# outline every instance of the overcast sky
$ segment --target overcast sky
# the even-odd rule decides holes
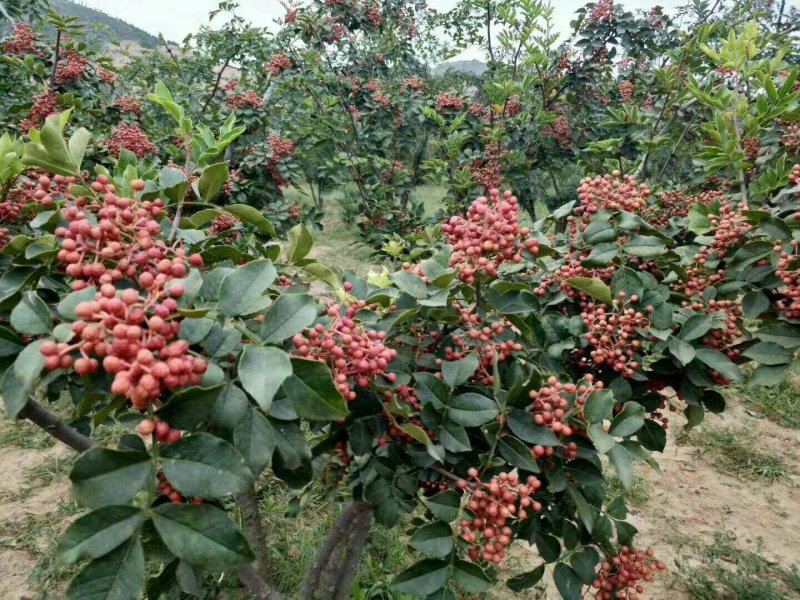
[[[197,30],[201,25],[208,24],[208,13],[218,6],[218,0],[79,0],[79,2],[124,20],[152,34],[163,33],[167,39],[179,42],[188,34]],[[281,17],[285,12],[278,0],[239,0],[240,14],[258,26],[274,25],[274,19]],[[551,0],[552,5],[556,6],[555,17],[557,29],[565,35],[570,31],[569,22],[573,19],[575,10],[584,5],[586,0]],[[658,4],[669,10],[679,5],[686,4],[686,0],[621,0],[623,4],[630,10],[648,8]],[[430,7],[440,10],[446,10],[452,8],[458,0],[427,0]],[[477,49],[473,49],[456,58],[482,58],[482,53]],[[800,0],[789,0],[788,6],[798,5]]]

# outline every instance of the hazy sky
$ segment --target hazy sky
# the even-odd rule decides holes
[[[78,0],[83,4],[99,9],[111,15],[122,19],[152,34],[163,33],[167,39],[179,42],[188,34],[197,30],[201,25],[208,24],[208,13],[217,7],[219,0]],[[239,0],[240,14],[259,27],[272,25],[274,19],[282,16],[285,12],[278,0]],[[551,0],[552,5],[556,7],[555,18],[558,30],[565,34],[570,30],[569,23],[574,16],[574,10],[585,4],[585,0]],[[686,0],[621,0],[628,9],[648,8],[658,3],[668,10],[682,4],[686,4]],[[458,0],[429,0],[428,4],[433,8],[441,10],[451,9]],[[476,49],[466,52],[461,58],[481,58],[481,52]],[[800,0],[790,0],[787,5],[797,5]]]

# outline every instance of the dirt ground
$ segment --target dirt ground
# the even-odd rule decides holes
[[[694,600],[681,585],[676,561],[690,564],[698,559],[688,541],[712,542],[715,533],[730,532],[741,547],[755,549],[768,561],[779,563],[787,568],[800,564],[800,501],[797,452],[800,447],[800,430],[784,428],[762,418],[756,418],[734,403],[724,417],[709,415],[703,427],[742,426],[757,433],[759,445],[787,452],[789,475],[773,483],[760,480],[742,480],[720,473],[696,445],[675,443],[676,432],[671,432],[667,451],[658,457],[661,473],[642,467],[637,473],[648,481],[646,497],[632,510],[631,521],[641,530],[637,540],[643,545],[652,545],[668,566],[668,573],[649,585],[644,598],[655,600]],[[15,424],[4,419],[0,424],[0,600],[62,599],[68,573],[56,569],[52,563],[53,546],[58,535],[78,511],[71,499],[67,477],[71,460],[70,451],[54,444],[45,435],[27,423]],[[511,574],[535,567],[538,563],[535,552],[520,550],[508,568]],[[489,596],[496,599],[535,598],[555,600],[560,596],[551,589],[518,595],[500,591]]]

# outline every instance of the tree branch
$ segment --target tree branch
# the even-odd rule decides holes
[[[243,531],[256,557],[255,567],[258,574],[269,583],[273,583],[269,580],[269,558],[267,550],[267,539],[262,524],[256,494],[254,489],[238,495],[238,503],[242,513]]]
[[[50,84],[51,88],[55,83],[55,80],[57,68],[60,57],[60,46],[62,34],[61,30],[57,30],[56,42],[54,52],[54,59],[50,77]]]
[[[247,566],[240,568],[237,572],[240,581],[255,598],[255,600],[289,600],[288,597],[277,590],[260,576],[257,571],[251,564]]]
[[[223,65],[218,74],[213,88],[200,110],[200,115],[202,116],[215,96],[218,89],[223,74],[225,70],[228,66],[230,61],[238,53],[238,49],[235,55],[227,57],[223,64]]]
[[[163,44],[168,54],[174,62],[180,77],[183,78],[183,73],[179,62],[173,52],[167,41],[159,31],[159,39]]]
[[[2,2],[0,2],[0,14],[2,14],[5,19],[10,22],[12,26],[16,24],[15,20],[9,13]]]
[[[372,520],[372,510],[369,506],[354,519],[349,537],[346,551],[339,572],[339,576],[335,591],[331,600],[347,600],[350,596],[350,588],[361,560]]]
[[[27,419],[37,425],[50,435],[81,454],[93,446],[92,440],[59,420],[58,418],[32,399],[29,399],[18,414],[19,418]]]

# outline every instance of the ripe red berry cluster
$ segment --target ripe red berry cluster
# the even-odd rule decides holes
[[[226,101],[230,109],[250,107],[253,108],[258,108],[262,106],[262,99],[256,91],[252,90],[248,90],[240,94],[233,93],[226,96]]]
[[[415,75],[406,78],[401,85],[404,87],[417,91],[423,90],[425,87],[425,80],[419,76]]]
[[[658,202],[648,207],[643,216],[651,225],[661,228],[668,227],[670,218],[687,216],[692,205],[698,203],[707,205],[715,200],[719,200],[725,195],[722,191],[714,189],[694,195],[690,194],[688,188],[664,190],[658,194]]]
[[[580,415],[590,393],[594,391],[603,389],[604,385],[602,381],[594,381],[593,374],[586,374],[578,384],[570,383],[562,383],[554,376],[550,376],[545,385],[538,390],[531,390],[528,395],[532,402],[528,410],[534,417],[535,424],[547,426],[554,434],[561,436],[568,437],[579,431],[579,425],[570,425],[569,420],[573,412]],[[530,448],[532,456],[539,458],[553,455],[555,449],[537,444]],[[577,454],[577,445],[573,442],[568,442],[563,448],[566,458],[575,458]]]
[[[703,265],[706,263],[708,255],[708,248],[701,248],[699,254],[695,257],[699,266],[691,266],[686,269],[687,276],[686,280],[679,280],[672,284],[673,289],[688,296],[700,296],[709,287],[721,282],[725,277],[725,269],[720,269],[713,271],[707,270]]]
[[[69,47],[62,55],[56,68],[54,82],[61,84],[73,81],[83,76],[88,60],[75,49]]]
[[[226,233],[224,237],[225,243],[230,243],[239,238],[243,233],[239,230],[234,228],[242,222],[237,217],[229,213],[225,212],[211,220],[209,227],[209,232],[215,235]]]
[[[147,417],[138,423],[137,428],[137,433],[144,438],[154,434],[158,442],[163,443],[170,443],[180,440],[184,432],[170,427],[168,423],[162,420]]]
[[[114,99],[114,107],[115,105],[122,114],[132,114],[139,118],[141,117],[141,103],[139,99],[131,95],[123,95]]]
[[[341,306],[334,302],[329,303],[326,312],[329,319],[327,325],[319,323],[294,336],[293,341],[294,347],[293,354],[300,357],[323,361],[331,368],[336,386],[347,400],[354,400],[356,396],[352,386],[367,387],[371,379],[382,374],[390,381],[394,381],[396,374],[387,372],[388,365],[397,355],[397,351],[384,345],[385,331],[366,330],[352,318],[356,312],[365,305],[362,300],[349,306],[343,312]]]
[[[293,140],[286,139],[276,134],[269,134],[267,142],[271,152],[271,159],[276,162],[280,159],[292,155],[295,144]]]
[[[507,358],[512,352],[518,352],[522,350],[522,346],[513,334],[505,339],[500,338],[511,326],[510,322],[492,317],[483,318],[476,312],[467,307],[455,305],[461,316],[461,333],[452,336],[453,346],[444,347],[445,360],[449,361],[461,359],[475,351],[479,358],[479,366],[472,378],[484,385],[490,385],[494,383],[493,371],[494,357],[501,362]],[[437,364],[441,364],[442,360],[437,360]]]
[[[617,556],[609,556],[606,561],[602,562],[592,586],[597,591],[594,596],[595,600],[639,600],[639,594],[644,593],[644,587],[638,582],[642,581],[650,582],[658,571],[664,571],[666,566],[663,562],[654,559],[654,549],[638,550],[633,547],[622,546]]]
[[[793,154],[798,152],[800,149],[800,123],[790,123],[782,121],[780,124],[784,127],[784,132],[781,137],[781,142],[785,147],[788,152]]]
[[[739,325],[743,314],[740,300],[722,300],[710,299],[706,309],[707,314],[720,314],[724,319],[724,327],[712,329],[700,342],[705,345],[724,353],[732,360],[740,356],[742,350],[734,346],[743,335]]]
[[[489,124],[491,117],[491,113],[490,109],[483,104],[477,102],[473,102],[469,104],[467,109],[467,113],[471,116],[476,118],[480,120],[485,124]]]
[[[470,171],[473,181],[484,189],[496,188],[502,184],[503,180],[501,169],[500,159],[507,151],[497,142],[492,141],[485,144],[483,156],[474,158],[471,162]]]
[[[20,122],[19,127],[21,131],[26,132],[33,128],[38,128],[48,116],[58,111],[58,102],[55,94],[51,88],[34,97],[32,106],[28,114],[24,120]]]
[[[640,212],[646,205],[646,198],[651,192],[645,183],[638,184],[634,176],[626,175],[621,175],[620,171],[616,170],[609,174],[599,177],[581,179],[581,184],[577,191],[581,206],[574,209],[578,213],[594,213],[601,209],[614,210],[622,210],[630,212]]]
[[[760,140],[756,137],[750,137],[742,140],[742,147],[748,160],[753,161],[757,158],[759,153],[760,147]]]
[[[293,68],[293,63],[291,58],[282,52],[278,52],[273,55],[270,58],[267,62],[264,68],[264,72],[269,75],[274,77],[280,75],[283,71]]]
[[[775,274],[782,284],[778,291],[782,296],[776,303],[777,308],[781,311],[786,318],[795,319],[800,318],[800,257],[797,253],[797,249],[800,244],[799,240],[791,240],[791,253],[783,248],[782,244],[776,244],[775,251],[779,256]]]
[[[719,258],[725,257],[728,249],[739,244],[743,240],[744,234],[752,228],[740,211],[748,209],[746,203],[740,203],[734,206],[732,203],[726,202],[721,204],[718,214],[709,214],[708,218],[714,231],[714,237],[711,245]]]
[[[586,24],[598,24],[598,23],[610,21],[613,15],[613,0],[599,0],[591,9],[586,19]]]
[[[21,181],[21,186],[13,191],[17,194],[26,198],[23,202],[34,201],[44,207],[50,207],[55,201],[54,197],[64,197],[68,194],[68,189],[77,179],[73,176],[68,176],[56,175],[52,177],[44,174],[39,175],[35,172],[27,173],[27,177]]]
[[[116,79],[116,73],[110,69],[101,66],[97,66],[96,71],[97,77],[102,81],[109,84],[113,84]]]
[[[489,563],[499,564],[506,556],[506,549],[512,542],[512,531],[507,523],[513,519],[519,521],[525,520],[529,515],[529,511],[533,513],[542,511],[542,505],[531,497],[541,487],[541,483],[535,476],[530,476],[522,484],[515,473],[501,473],[487,482],[480,481],[477,469],[471,467],[468,471],[468,480],[461,479],[456,483],[459,489],[467,490],[466,509],[472,513],[472,518],[462,518],[459,524],[461,538],[472,546],[468,549],[468,555],[473,561],[480,558]]]
[[[380,8],[375,2],[365,2],[364,7],[366,14],[367,20],[376,28],[380,28],[382,20],[382,16]]]
[[[794,164],[791,172],[788,176],[789,184],[795,186],[800,186],[800,164]],[[795,219],[800,219],[799,215],[800,211],[796,211]],[[800,192],[795,193],[795,197],[800,198]]]
[[[554,137],[556,141],[562,148],[568,148],[571,144],[571,136],[569,123],[565,115],[562,113],[556,117],[556,119],[547,125],[543,132],[546,135]]]
[[[440,92],[435,97],[435,104],[436,110],[440,112],[449,109],[457,111],[461,111],[463,107],[463,100],[458,96],[450,92]]]
[[[465,217],[455,215],[442,224],[442,230],[453,249],[449,262],[450,266],[456,268],[462,281],[472,284],[475,280],[475,274],[481,272],[493,277],[502,263],[507,261],[520,262],[522,249],[527,249],[531,254],[538,255],[538,240],[534,238],[527,238],[529,231],[524,227],[519,227],[517,200],[510,191],[506,191],[501,195],[498,189],[490,189],[489,198],[482,196],[477,198],[470,206]]]
[[[622,80],[618,85],[618,89],[621,99],[630,99],[633,95],[634,87],[633,83],[629,80]]]
[[[597,368],[608,367],[626,377],[632,377],[641,364],[634,358],[642,349],[641,336],[637,333],[636,328],[648,328],[649,320],[646,314],[630,306],[626,307],[625,292],[619,292],[619,298],[613,299],[613,307],[591,301],[581,302],[582,308],[580,315],[587,328],[584,338],[593,349],[589,353],[589,358],[582,357],[580,363]],[[639,297],[634,295],[629,298],[631,303],[638,303]]]
[[[186,498],[176,489],[170,484],[163,472],[157,472],[157,479],[159,483],[159,491],[173,503],[181,503],[188,498]],[[189,499],[191,503],[198,504],[202,503],[204,499],[197,497]]]
[[[118,156],[123,148],[128,150],[138,157],[141,158],[148,154],[156,153],[157,149],[146,134],[137,123],[121,122],[111,130],[111,134],[107,141],[108,150],[113,156]]]
[[[543,274],[539,280],[537,286],[533,289],[533,293],[538,296],[546,295],[550,286],[556,283],[558,291],[562,291],[571,297],[578,297],[585,300],[588,296],[566,283],[567,279],[575,277],[588,277],[607,281],[611,279],[615,270],[615,266],[590,268],[583,265],[583,261],[588,257],[588,253],[582,252],[577,252],[571,256],[565,258],[563,263],[553,270],[552,274]],[[569,224],[577,223],[576,219]]]
[[[15,24],[13,28],[11,37],[4,40],[2,46],[4,51],[9,54],[34,54],[41,55],[42,51],[36,46],[37,37],[32,27],[27,23],[20,21]]]

